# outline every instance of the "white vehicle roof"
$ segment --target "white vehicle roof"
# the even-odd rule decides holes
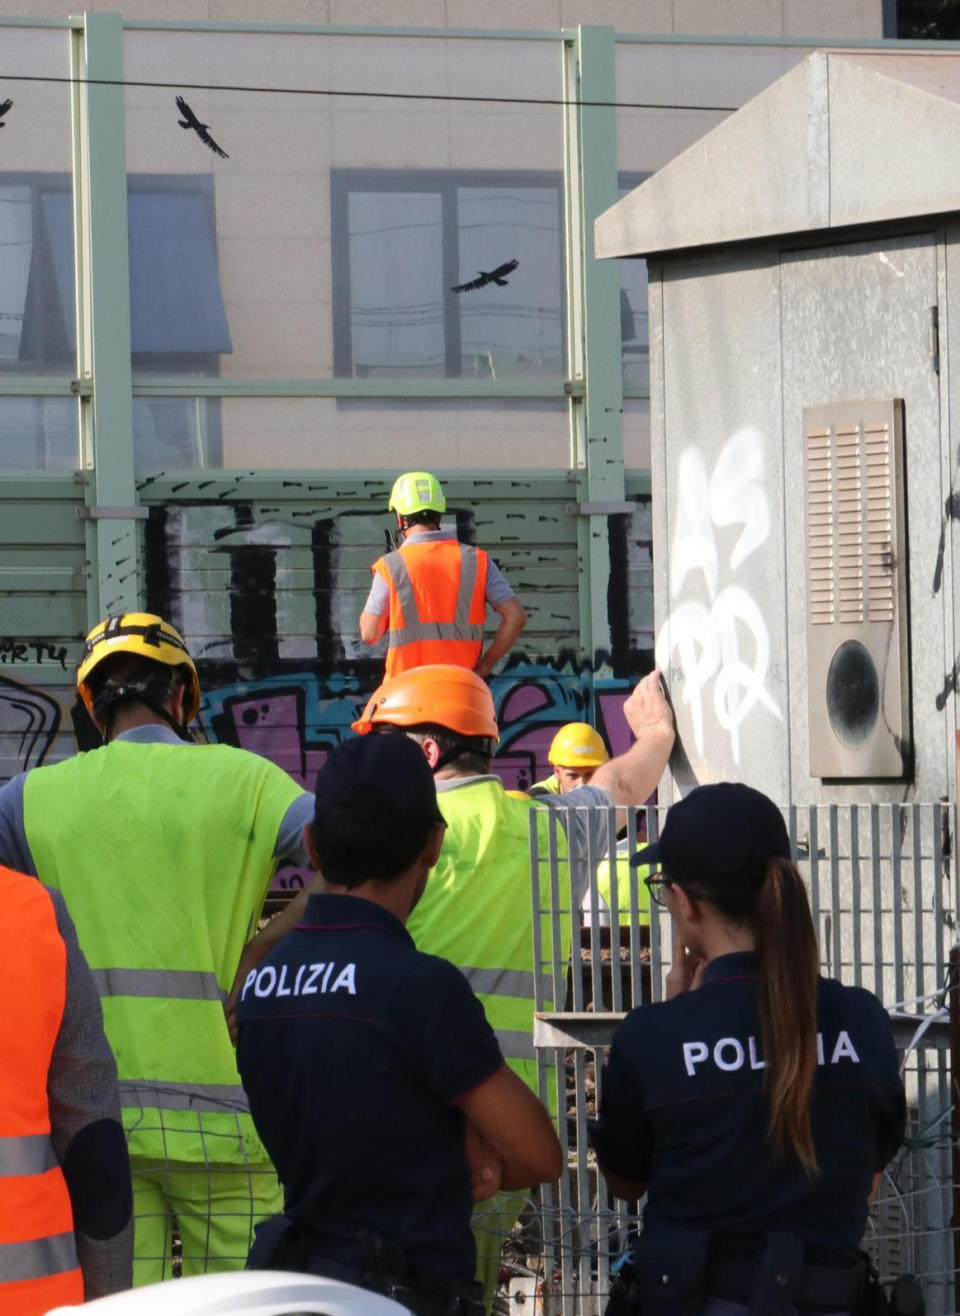
[[[242,1271],[171,1280],[98,1299],[82,1306],[83,1316],[155,1316],[270,1316],[301,1316],[318,1313],[328,1316],[409,1316],[408,1310],[396,1302],[362,1288],[323,1277],[285,1271]],[[67,1306],[53,1309],[46,1316],[78,1316],[81,1307]]]

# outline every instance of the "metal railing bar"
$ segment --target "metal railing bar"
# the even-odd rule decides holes
[[[883,1000],[883,909],[880,856],[880,812],[878,807],[872,807],[870,811],[872,908],[873,923],[874,993]]]
[[[852,895],[852,935],[853,977],[854,985],[863,986],[862,957],[861,919],[862,910],[860,860],[859,821],[859,805],[852,804],[849,813],[850,839],[850,855]]]
[[[923,931],[923,872],[921,854],[921,838],[922,834],[920,806],[915,803],[909,806],[910,825],[912,837],[913,880],[915,970],[916,977],[915,990],[917,996],[923,996],[925,992]]]

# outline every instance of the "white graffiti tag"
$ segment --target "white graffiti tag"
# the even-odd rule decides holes
[[[715,530],[735,526],[743,526],[726,563],[731,573],[768,540],[769,509],[763,482],[763,439],[758,429],[745,428],[732,435],[721,452],[709,478],[701,451],[688,447],[678,459],[676,523],[671,548],[670,582],[671,612],[657,638],[656,655],[658,665],[682,683],[682,701],[689,709],[697,753],[704,753],[704,691],[713,680],[713,708],[717,723],[729,735],[734,761],[740,762],[740,727],[758,703],[782,722],[780,707],[765,686],[770,659],[769,637],[763,616],[753,597],[739,584],[720,585],[720,559]],[[689,574],[700,572],[709,602],[682,598]]]

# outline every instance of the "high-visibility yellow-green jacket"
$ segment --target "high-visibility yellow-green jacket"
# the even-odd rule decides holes
[[[537,1067],[532,1038],[536,972],[542,974],[544,1008],[553,1009],[550,966],[554,960],[549,913],[541,916],[543,964],[534,963],[533,912],[530,846],[530,813],[537,801],[508,795],[497,777],[453,779],[438,792],[438,804],[448,825],[439,860],[429,878],[424,895],[406,924],[419,949],[448,959],[462,970],[480,999],[509,1066],[537,1093]],[[537,815],[541,909],[551,910],[548,862],[550,821],[544,808]],[[561,822],[556,823],[557,853],[561,865],[560,898],[570,894],[566,869],[568,846]],[[572,924],[568,913],[563,915],[558,963],[565,966],[570,955]]]
[[[632,917],[631,904],[631,873],[629,851],[619,845],[613,860],[615,868],[618,924],[622,926],[629,926]],[[605,856],[596,867],[597,891],[612,916],[614,903],[612,890],[613,886],[610,859]],[[649,893],[643,881],[650,871],[649,867],[641,866],[636,869],[637,895],[637,923],[648,926],[650,920]]]
[[[559,780],[555,774],[551,773],[548,777],[532,784],[530,788],[530,792],[533,797],[546,794],[553,795],[562,793]]]
[[[131,1156],[233,1163],[268,1160],[248,1113],[221,1004],[234,978],[242,948],[253,932],[277,862],[274,853],[281,821],[302,790],[282,769],[257,755],[228,746],[140,742],[118,739],[99,749],[29,772],[24,783],[24,829],[40,880],[62,891],[101,995],[106,1032],[117,1059],[123,1114]]]

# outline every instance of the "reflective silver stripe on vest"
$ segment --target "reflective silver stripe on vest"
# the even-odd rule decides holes
[[[535,975],[531,970],[493,969],[462,966],[461,970],[475,993],[519,998],[533,1002],[535,998]],[[547,973],[541,976],[541,991],[544,999],[550,998],[552,991],[552,980]]]
[[[494,1029],[497,1039],[505,1059],[528,1060],[534,1059],[536,1054],[531,1033],[518,1030],[512,1030]]]
[[[471,634],[470,613],[477,573],[477,552],[472,546],[461,546],[461,568],[459,588],[456,603],[455,624],[463,635]],[[472,628],[477,633],[470,638],[480,638],[483,630],[482,624]]]
[[[121,1105],[126,1109],[154,1108],[166,1110],[249,1113],[249,1108],[245,1092],[241,1085],[217,1084],[158,1083],[127,1080],[119,1083]]]
[[[103,997],[144,997],[186,1000],[199,1000],[224,1001],[227,995],[220,987],[213,973],[199,971],[110,968],[91,970],[99,994]]]
[[[78,1265],[74,1233],[70,1232],[30,1241],[0,1244],[0,1303],[2,1303],[3,1283],[36,1280],[76,1269]]]
[[[420,641],[445,640],[482,642],[483,623],[470,623],[470,613],[477,572],[478,555],[472,545],[460,545],[461,559],[461,573],[453,622],[425,622],[420,619],[411,578],[405,561],[399,549],[385,556],[385,560],[405,619],[403,627],[389,632],[389,647]]]
[[[26,1176],[43,1174],[58,1164],[49,1134],[44,1134],[13,1137],[0,1137],[0,1177]]]

